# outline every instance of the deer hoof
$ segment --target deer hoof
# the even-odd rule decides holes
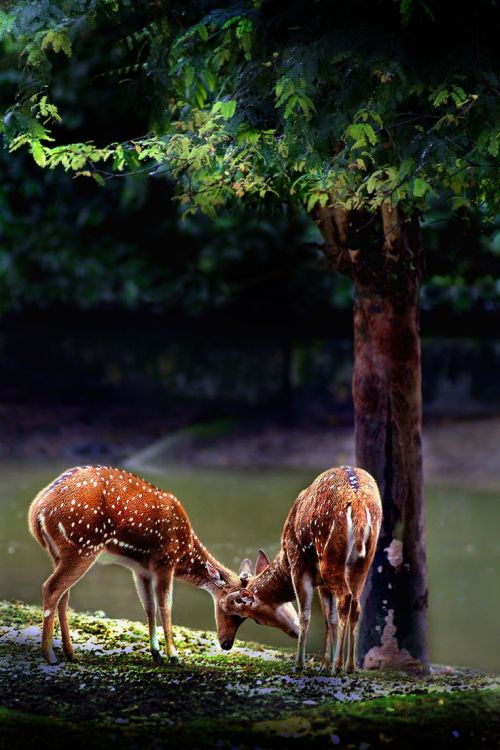
[[[65,650],[65,657],[68,662],[77,662],[78,660],[74,652],[66,652]]]
[[[151,653],[154,664],[158,665],[162,665],[163,661],[163,657],[162,652],[154,650],[156,651],[151,651]]]
[[[43,655],[45,659],[49,665],[54,665],[58,663],[58,661],[53,650],[51,648],[49,651],[45,651],[44,650]]]
[[[326,671],[330,668],[331,664],[330,660],[326,659],[323,659],[321,662],[319,667],[320,671]]]
[[[350,674],[356,671],[356,666],[353,664],[348,664],[345,669],[346,673]]]

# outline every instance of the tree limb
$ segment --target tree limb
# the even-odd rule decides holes
[[[349,220],[349,211],[336,207],[327,206],[323,207],[318,205],[312,210],[311,215],[318,227],[324,239],[323,251],[326,257],[329,266],[339,273],[352,277],[353,273],[352,265],[358,252],[348,248]]]

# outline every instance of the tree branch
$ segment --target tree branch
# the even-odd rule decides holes
[[[318,205],[312,210],[311,215],[318,227],[325,241],[323,250],[329,266],[339,273],[352,277],[353,273],[352,264],[356,257],[357,250],[348,249],[349,217],[349,212],[344,209],[326,206],[322,207]]]

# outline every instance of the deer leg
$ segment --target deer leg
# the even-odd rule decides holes
[[[56,610],[62,597],[85,573],[94,563],[96,555],[86,558],[73,556],[59,559],[54,571],[45,582],[42,587],[43,597],[43,607],[42,652],[46,660],[51,664],[57,663],[53,648],[53,639],[54,621]],[[64,611],[64,620],[67,630],[66,634],[71,645],[69,638],[69,628],[67,628],[66,614]]]
[[[358,623],[361,610],[360,604],[358,599],[353,597],[351,604],[349,619],[349,644],[347,661],[346,666],[346,672],[350,673],[354,671],[356,667],[357,644],[358,634]]]
[[[61,631],[63,651],[68,661],[75,661],[76,658],[71,640],[67,615],[67,611],[70,595],[70,590],[68,589],[62,596],[58,605],[58,614]]]
[[[153,660],[156,664],[160,664],[162,660],[162,654],[160,648],[156,627],[156,602],[153,584],[151,578],[138,574],[134,572],[133,575],[139,597],[142,603],[147,617],[149,633],[150,648]]]
[[[344,667],[346,639],[348,632],[349,617],[352,598],[351,593],[347,590],[340,593],[337,597],[337,607],[339,615],[339,622],[337,630],[337,637],[333,670],[336,674]]]
[[[58,614],[62,638],[63,651],[68,661],[75,661],[76,658],[74,652],[71,640],[67,616],[67,609],[70,596],[70,590],[68,589],[61,598],[58,605]],[[49,552],[51,555],[53,563],[55,569],[60,561],[60,557],[55,555],[49,548]]]
[[[335,655],[332,669],[332,673],[336,673],[342,669],[344,662],[344,653],[345,649],[352,595],[346,577],[346,572],[349,554],[349,530],[347,521],[344,515],[345,529],[339,524],[333,528],[324,546],[323,553],[319,563],[319,568],[323,584],[335,599],[338,616],[336,639]]]
[[[305,652],[307,636],[311,614],[311,608],[314,589],[312,576],[304,571],[292,569],[292,580],[298,604],[299,614],[299,636],[295,667],[296,671],[303,669],[305,665]]]
[[[172,620],[171,618],[172,608],[174,568],[161,568],[156,571],[156,592],[165,638],[165,651],[171,663],[176,663],[178,660],[178,655],[172,637]]]
[[[364,586],[368,570],[365,558],[358,558],[350,567],[348,576],[349,580],[349,585],[352,592],[352,598],[349,617],[349,645],[346,672],[353,672],[356,666],[358,627],[359,618],[361,610],[360,601],[360,596]]]
[[[348,579],[349,587],[352,593],[352,598],[349,621],[349,648],[346,671],[351,673],[356,668],[357,656],[358,626],[361,609],[360,600],[373,559],[375,552],[376,544],[376,540],[371,534],[367,546],[367,552],[366,557],[358,557],[352,564],[348,570]]]
[[[335,599],[326,587],[319,587],[318,591],[325,622],[325,640],[323,657],[320,669],[327,669],[333,661],[333,650],[337,635],[337,626],[338,618]]]

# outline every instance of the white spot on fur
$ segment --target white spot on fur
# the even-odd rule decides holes
[[[65,539],[69,541],[65,528],[61,522],[58,523],[58,528],[60,532],[61,532]],[[74,526],[74,522],[72,525]]]
[[[362,544],[359,553],[359,557],[363,558],[366,554],[366,544],[370,535],[371,525],[371,517],[369,509],[367,507],[365,508],[366,514],[366,524],[364,532],[364,536]]]
[[[347,531],[348,535],[347,552],[347,559],[350,559],[354,544],[354,538],[352,516],[352,510],[349,504],[347,511]]]

